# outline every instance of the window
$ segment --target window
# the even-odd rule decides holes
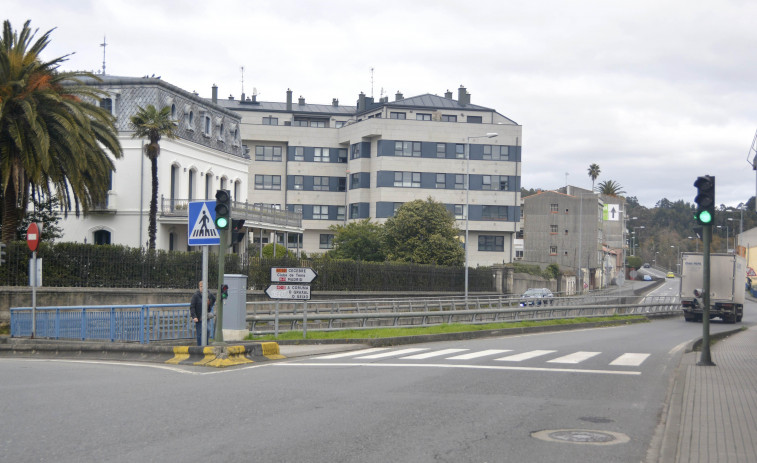
[[[194,199],[194,189],[195,175],[196,171],[194,169],[190,169],[188,173],[188,200],[191,200],[190,201]]]
[[[292,124],[290,125],[300,127],[306,127],[308,126],[308,122],[307,120],[303,120],[295,119],[296,120],[292,121]]]
[[[313,220],[328,220],[328,206],[326,205],[317,205],[313,206]]]
[[[294,161],[304,161],[304,147],[295,147],[294,157]]]
[[[312,120],[314,121],[310,121],[310,127],[325,128],[326,126],[326,122],[321,120]]]
[[[395,144],[395,156],[406,157],[421,157],[421,142],[400,141],[396,141]]]
[[[453,208],[454,212],[454,215],[455,219],[464,219],[464,205],[462,204],[455,204]]]
[[[292,206],[292,211],[301,215],[302,214],[302,210],[303,208],[301,204],[297,204]]]
[[[176,106],[177,105],[173,104],[171,106],[171,118],[174,119],[176,118]]]
[[[188,123],[187,127],[189,130],[193,130],[194,119],[194,115],[193,111],[190,111],[188,115],[187,123]]]
[[[278,118],[276,117],[263,117],[262,120],[262,124],[265,125],[278,125]]]
[[[359,204],[355,203],[356,204],[350,204],[350,210],[349,215],[350,219],[359,218]]]
[[[558,204],[550,204],[550,212],[555,213],[559,212],[558,211]]]
[[[393,202],[393,216],[396,216],[399,209],[404,203],[399,202],[395,202],[394,204]]]
[[[269,161],[282,162],[282,147],[278,146],[265,146],[257,145],[255,148],[255,161]]]
[[[213,175],[212,172],[207,172],[205,175],[205,199],[208,200],[214,196],[211,192],[212,188],[212,179]]]
[[[488,145],[483,145],[483,160],[509,160],[509,155],[508,146]]]
[[[333,243],[334,235],[332,234],[320,234],[320,241],[319,248],[322,249],[333,249]]]
[[[329,178],[324,176],[316,176],[312,178],[314,182],[313,189],[315,191],[329,191]]]
[[[113,100],[110,98],[104,98],[100,100],[100,102],[99,106],[103,109],[104,109],[110,113],[113,114]]]
[[[553,234],[557,234],[558,232],[558,226],[556,225],[550,225],[550,233]]]
[[[457,116],[455,115],[442,115],[441,117],[441,121],[444,122],[457,122]]]
[[[550,251],[550,255],[557,255],[557,246],[550,246],[549,253]]]
[[[420,172],[395,172],[394,185],[396,187],[401,187],[420,188]]]
[[[390,119],[394,119],[405,120],[406,118],[406,113],[404,112],[390,112]]]
[[[98,230],[94,232],[94,241],[93,239],[95,245],[107,245],[111,244],[111,233],[106,230]]]
[[[346,179],[342,177],[339,177],[338,180],[337,191],[342,192],[346,191]]]
[[[504,236],[488,235],[480,235],[478,239],[478,251],[504,252]]]
[[[345,206],[337,206],[337,220],[342,220],[342,222],[345,218]]]
[[[352,173],[354,174],[350,174],[350,189],[355,189],[360,188],[360,173]]]
[[[516,250],[515,253],[515,259],[520,260],[522,260],[524,255],[524,251],[522,250]]]
[[[347,149],[339,149],[338,152],[338,162],[341,163],[347,163]]]
[[[437,173],[436,176],[436,188],[439,189],[445,189],[446,187],[446,175],[443,173]]]
[[[329,162],[329,149],[327,148],[315,148],[314,151],[314,162]]]
[[[210,116],[205,116],[204,118],[204,122],[203,133],[204,135],[209,137],[211,134],[211,120]]]
[[[304,186],[304,177],[302,176],[294,176],[294,180],[293,189],[296,190],[303,190]]]
[[[350,159],[356,159],[361,157],[361,146],[360,142],[355,144],[351,145],[351,148]]]
[[[431,114],[423,113],[416,113],[416,120],[427,121],[431,121],[432,119]]]
[[[482,190],[507,191],[508,189],[509,180],[507,176],[495,176],[483,175],[482,178]]]
[[[437,158],[445,158],[446,156],[446,144],[442,143],[438,143],[437,146],[436,152]]]
[[[482,220],[507,220],[507,206],[484,205],[482,208]]]
[[[480,116],[467,116],[467,123],[482,123],[482,117]]]
[[[277,175],[255,175],[255,189],[262,190],[281,190],[281,177]]]
[[[456,158],[460,159],[464,159],[465,157],[465,145],[463,144],[456,144],[455,147]]]
[[[334,124],[335,124],[335,128],[340,128],[344,127],[345,123],[345,121],[335,121]]]
[[[462,174],[455,174],[455,184],[454,189],[460,190],[464,189],[464,175]]]

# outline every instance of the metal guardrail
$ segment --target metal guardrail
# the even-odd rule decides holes
[[[195,339],[195,324],[191,321],[188,303],[173,304],[94,306],[39,307],[35,309],[36,327],[35,334],[37,338],[90,340],[98,340],[114,342],[137,342],[146,344],[152,341]],[[32,319],[32,308],[28,307],[10,308],[11,318],[11,337],[26,337],[31,335]]]
[[[531,299],[495,297],[469,298],[467,302],[462,298],[390,299],[368,301],[321,301],[273,303],[273,310],[261,310],[266,303],[248,303],[248,314],[246,318],[253,335],[278,334],[283,326],[286,331],[303,331],[303,337],[307,331],[332,331],[348,329],[366,329],[386,327],[421,327],[449,323],[461,323],[476,324],[508,321],[545,320],[560,318],[590,317],[644,314],[665,314],[681,312],[679,297],[649,297],[642,303],[628,304],[624,299],[639,297],[617,296],[590,296],[569,298]]]

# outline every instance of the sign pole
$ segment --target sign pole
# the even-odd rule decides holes
[[[32,271],[33,275],[31,280],[32,282],[32,319],[31,338],[34,339],[36,331],[36,298],[37,276],[37,264],[36,251],[33,251],[32,260]]]
[[[208,321],[207,317],[208,313],[208,259],[208,246],[202,246],[202,281],[203,285],[202,294],[202,313],[201,317],[202,324],[201,343],[202,347],[207,346],[208,342],[207,335],[208,337]]]
[[[219,262],[218,271],[218,284],[216,301],[217,305],[216,310],[216,319],[214,343],[219,343],[224,342],[222,324],[223,326],[223,298],[221,294],[221,290],[224,283],[224,263],[229,232],[225,229],[220,229],[220,243],[218,257]]]
[[[702,347],[700,360],[696,365],[703,366],[715,366],[711,359],[710,342],[710,325],[709,321],[710,307],[710,259],[711,243],[712,223],[703,225],[703,295],[703,313],[702,317],[703,327]]]

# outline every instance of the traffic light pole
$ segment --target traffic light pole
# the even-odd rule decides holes
[[[225,255],[228,244],[229,232],[228,228],[219,230],[220,236],[220,243],[218,257],[219,264],[218,271],[218,283],[216,303],[217,304],[216,313],[215,335],[214,342],[224,343],[223,334],[223,305],[224,299],[222,296],[222,292],[224,273]]]
[[[703,366],[715,366],[711,359],[710,344],[710,285],[710,255],[712,228],[712,223],[703,225],[703,313],[702,317],[703,331],[702,344],[700,360],[696,365]]]

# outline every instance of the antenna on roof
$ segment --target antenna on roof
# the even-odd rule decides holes
[[[374,96],[374,68],[372,67],[370,68],[371,84],[371,98],[375,97]]]
[[[244,66],[242,66],[240,67],[241,71],[241,89],[243,95],[244,93]]]
[[[103,60],[102,71],[102,75],[105,75],[106,65],[106,48],[107,44],[106,40],[106,36],[104,35],[103,43],[100,44],[101,47],[103,47]]]

